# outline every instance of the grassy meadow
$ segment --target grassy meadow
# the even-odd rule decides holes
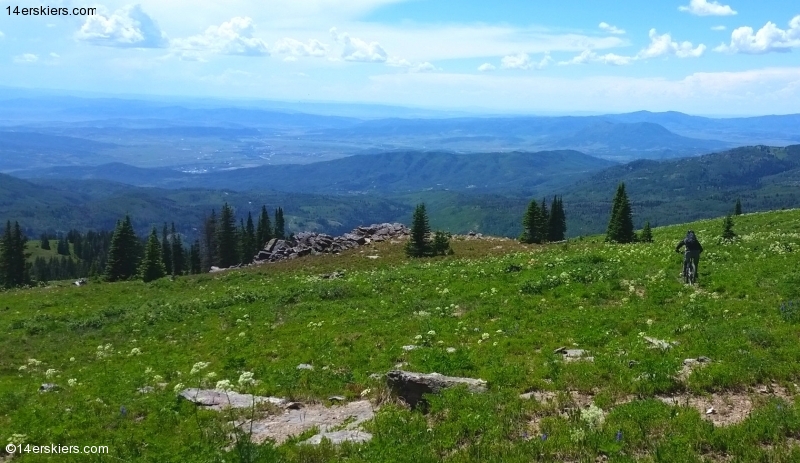
[[[697,462],[702,461],[779,462],[800,461],[800,403],[797,399],[800,371],[800,209],[743,215],[735,218],[736,241],[722,242],[722,218],[653,229],[654,244],[610,245],[597,236],[551,245],[524,245],[509,239],[452,240],[453,256],[416,260],[404,258],[402,243],[379,243],[333,256],[310,257],[241,270],[152,282],[91,283],[79,288],[66,282],[0,293],[0,441],[41,445],[109,445],[110,455],[18,455],[10,461],[236,462],[527,462],[534,461]],[[330,395],[371,399],[378,408],[376,418],[363,427],[375,436],[368,444],[299,446],[302,435],[281,445],[231,445],[230,415],[199,408],[175,395],[182,387],[212,387],[225,379],[238,391],[328,404]],[[400,366],[404,370],[479,378],[489,381],[489,392],[475,396],[457,388],[432,397],[427,413],[409,410],[388,396],[384,380],[370,378]],[[699,286],[687,287],[679,281],[682,257],[673,250],[690,226],[706,248],[700,261]],[[714,401],[746,400],[745,415],[722,424],[687,401],[692,398]],[[584,349],[591,358],[567,361],[557,348]],[[711,360],[686,373],[683,360],[702,356]],[[257,382],[240,386],[237,380],[249,371]],[[58,391],[39,392],[42,383],[58,384]],[[668,405],[663,397],[686,398],[685,404]],[[670,347],[654,348],[649,338],[666,341]],[[301,363],[313,365],[314,370],[297,370]],[[530,400],[519,397],[528,391],[537,394]],[[340,278],[322,278],[337,271]]]

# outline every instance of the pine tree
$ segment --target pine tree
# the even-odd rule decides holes
[[[209,271],[212,266],[218,266],[219,245],[217,235],[217,219],[215,211],[212,210],[211,215],[205,219],[203,230],[202,255],[202,271]]]
[[[199,240],[195,240],[195,242],[191,245],[190,249],[189,266],[189,270],[191,274],[198,274],[202,272],[201,265],[201,259],[200,244]]]
[[[449,234],[442,231],[436,231],[434,234],[432,246],[432,251],[433,255],[450,255],[454,253],[450,245],[450,238]]]
[[[546,224],[542,215],[542,210],[539,204],[535,200],[531,200],[522,221],[523,229],[521,240],[526,243],[541,243],[545,240]]]
[[[246,226],[242,227],[242,264],[248,264],[252,262],[254,257],[258,253],[258,248],[255,229],[251,213],[248,212],[248,216]]]
[[[141,264],[140,273],[144,282],[149,282],[163,277],[167,274],[162,260],[163,248],[159,241],[156,228],[154,227],[145,246],[145,250],[144,257]]]
[[[165,221],[162,228],[160,247],[162,256],[162,262],[167,273],[168,274],[172,274],[172,251],[168,229],[167,224]]]
[[[22,286],[30,283],[30,266],[27,262],[27,258],[31,256],[26,251],[27,238],[23,235],[18,222],[15,222],[13,229],[10,221],[7,221],[6,228],[1,241],[0,239],[0,286],[8,288]]]
[[[632,218],[632,214],[630,202],[626,193],[624,183],[620,183],[612,205],[612,211],[607,231],[606,242],[626,243],[630,243],[635,240],[635,236]]]
[[[46,250],[51,250],[51,248],[48,235],[44,232],[41,236],[41,249]]]
[[[562,199],[555,195],[551,204],[549,219],[547,225],[547,236],[549,241],[554,242],[565,240],[566,222],[564,213]]]
[[[107,257],[105,270],[106,280],[111,281],[126,280],[136,275],[140,253],[140,245],[128,215],[124,220],[117,222],[117,226],[111,239]]]
[[[727,215],[723,221],[723,225],[722,238],[726,240],[731,240],[735,238],[737,234],[733,230],[734,223],[731,215]]]
[[[233,209],[226,202],[221,211],[217,229],[218,251],[219,255],[218,260],[218,267],[223,268],[232,267],[240,262],[238,250],[239,243],[234,214]]]
[[[59,239],[57,245],[57,253],[60,255],[69,256],[70,252],[69,245],[65,237],[62,235]]]
[[[646,221],[639,238],[639,241],[646,243],[652,243],[653,240],[651,227],[649,221]]]
[[[431,254],[432,250],[432,244],[430,240],[430,228],[424,202],[416,206],[413,216],[410,236],[405,248],[405,252],[408,257],[423,257]]]
[[[273,237],[273,231],[268,212],[266,206],[262,206],[261,212],[259,217],[256,235],[256,242],[257,250],[262,249]]]
[[[281,239],[286,239],[285,230],[285,226],[283,209],[280,207],[278,207],[275,212],[275,219],[274,238]]]
[[[541,203],[542,221],[544,228],[542,236],[542,242],[549,241],[549,224],[551,217],[552,210],[548,210],[546,203],[545,198],[543,198]]]
[[[170,235],[171,239],[171,262],[172,260],[171,273],[172,276],[181,275],[186,271],[186,267],[183,244],[180,235],[176,231],[174,221],[171,225],[171,231]]]
[[[740,198],[737,198],[737,200],[735,206],[734,215],[738,216],[742,214],[742,207]]]
[[[14,250],[11,223],[12,222],[8,221],[1,241],[0,239],[0,286],[5,287],[11,287],[13,284],[13,260]]]

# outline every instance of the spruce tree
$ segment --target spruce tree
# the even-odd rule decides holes
[[[526,243],[541,243],[544,241],[546,230],[546,224],[542,215],[542,210],[539,204],[535,200],[531,200],[522,221],[523,227],[523,232],[520,240]]]
[[[542,240],[543,242],[550,241],[549,232],[549,224],[551,217],[553,211],[548,209],[545,198],[543,198],[541,204],[542,219],[543,227]]]
[[[646,243],[652,243],[653,239],[652,238],[652,232],[651,228],[650,223],[649,221],[646,221],[641,233],[639,241]]]
[[[41,249],[46,250],[51,250],[51,248],[48,235],[44,232],[41,236]]]
[[[432,246],[432,251],[433,255],[450,255],[454,253],[450,245],[450,238],[449,234],[442,231],[437,230],[434,234]]]
[[[168,274],[172,274],[172,249],[170,241],[170,237],[168,231],[167,224],[168,223],[164,222],[162,230],[160,246],[162,257],[162,262],[167,273]]]
[[[13,278],[13,253],[14,255],[12,230],[10,221],[7,222],[0,245],[0,286],[8,288],[12,286]]]
[[[243,229],[242,238],[242,246],[243,250],[242,255],[242,264],[248,264],[252,262],[259,249],[257,242],[255,229],[251,213],[248,212],[248,216],[246,225]]]
[[[734,215],[738,216],[742,214],[742,207],[740,198],[737,198],[737,200],[735,206]]]
[[[186,269],[183,244],[180,236],[176,231],[174,223],[172,221],[171,226],[170,240],[171,242],[171,275],[175,276],[178,275],[182,275]]]
[[[60,255],[69,256],[70,254],[69,245],[65,237],[62,235],[59,239],[57,243],[57,253]]]
[[[281,239],[286,239],[285,230],[285,226],[283,209],[280,207],[278,207],[275,212],[274,238]]]
[[[195,240],[195,242],[191,245],[190,249],[189,260],[189,272],[192,274],[197,274],[201,273],[202,266],[201,259],[200,244],[199,240]]]
[[[405,252],[408,257],[422,257],[432,254],[432,244],[430,238],[430,228],[424,202],[416,206],[413,216],[409,240],[406,244],[405,248]]]
[[[239,244],[238,236],[233,209],[226,202],[221,211],[217,229],[218,251],[219,255],[218,260],[218,267],[225,268],[231,267],[239,263],[239,254],[238,250]]]
[[[0,243],[0,286],[8,288],[22,286],[30,283],[29,266],[26,259],[31,255],[26,252],[26,248],[27,238],[23,235],[18,222],[15,222],[13,229],[10,221],[7,221],[6,228]]]
[[[259,217],[256,235],[256,242],[257,250],[262,249],[273,237],[273,230],[269,215],[266,206],[262,206],[261,212]]]
[[[632,218],[632,212],[630,202],[626,193],[624,183],[620,183],[613,202],[611,215],[607,229],[606,242],[629,243],[635,241],[635,236]]]
[[[145,246],[145,250],[144,257],[141,264],[140,273],[144,282],[149,282],[164,277],[166,273],[162,260],[163,248],[159,241],[156,228],[154,227]]]
[[[549,219],[547,225],[547,237],[549,241],[554,242],[565,240],[566,222],[562,200],[558,196],[554,196],[553,200],[551,204]]]
[[[727,215],[723,221],[723,225],[722,238],[726,240],[731,240],[735,238],[737,234],[733,230],[734,223],[731,215]]]
[[[140,245],[134,230],[129,216],[126,216],[124,220],[117,222],[117,226],[112,236],[106,262],[105,274],[107,281],[116,281],[129,279],[136,275],[139,261],[140,251],[139,253]]]
[[[217,235],[217,219],[215,211],[212,210],[211,215],[205,219],[203,231],[202,252],[202,271],[209,271],[212,266],[218,266],[219,245]]]

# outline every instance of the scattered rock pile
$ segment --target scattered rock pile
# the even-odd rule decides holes
[[[297,233],[292,240],[271,239],[255,258],[255,263],[274,262],[287,259],[291,259],[307,255],[314,255],[339,252],[373,242],[380,242],[409,235],[410,231],[405,225],[398,223],[385,223],[366,226],[360,226],[348,233],[335,237],[329,235],[312,232]]]

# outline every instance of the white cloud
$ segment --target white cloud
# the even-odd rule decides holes
[[[329,46],[315,39],[311,39],[306,43],[290,38],[285,38],[275,43],[273,50],[274,52],[280,54],[288,54],[294,57],[322,57],[326,56]]]
[[[6,36],[5,35],[1,30],[0,32],[0,39],[2,39]]]
[[[113,13],[100,14],[89,16],[75,35],[76,39],[96,45],[129,48],[158,48],[166,46],[168,42],[166,36],[152,18],[143,11],[140,5],[133,5],[117,10]]]
[[[647,59],[670,55],[674,55],[680,58],[695,57],[700,57],[706,49],[706,45],[700,44],[695,48],[691,42],[685,41],[680,43],[673,41],[669,33],[658,35],[656,29],[650,29],[649,34],[651,41],[648,47],[640,51],[636,58]]]
[[[549,54],[547,54],[537,63],[532,62],[530,56],[526,53],[520,53],[506,56],[501,59],[501,69],[508,69],[524,70],[533,69],[542,69],[547,66],[553,61]]]
[[[736,15],[737,11],[733,10],[729,5],[723,5],[716,1],[700,0],[690,0],[689,6],[680,6],[679,11],[687,12],[694,15],[701,16],[723,16]]]
[[[30,53],[26,53],[24,54],[18,55],[13,58],[14,63],[34,63],[38,61],[39,59],[37,55],[35,54]]]
[[[623,56],[611,53],[600,55],[593,51],[589,50],[585,50],[580,54],[567,61],[562,61],[557,64],[562,65],[582,64],[593,63],[599,63],[620,66],[629,64],[636,59],[635,57]]]
[[[352,37],[347,33],[339,33],[335,27],[330,29],[331,35],[337,43],[341,43],[343,47],[341,58],[347,61],[364,62],[382,63],[387,61],[388,55],[378,42],[367,42],[358,38]]]
[[[788,30],[783,30],[779,28],[773,23],[769,22],[755,33],[753,28],[747,26],[738,28],[732,31],[731,37],[731,41],[729,45],[722,44],[713,50],[723,52],[753,54],[762,54],[772,52],[785,52],[800,47],[800,15],[797,15],[790,21]]]
[[[598,27],[602,30],[615,35],[621,35],[625,34],[625,30],[619,28],[615,26],[609,24],[605,22],[601,22]]]
[[[385,62],[387,66],[394,67],[398,67],[407,68],[409,72],[415,73],[422,72],[432,72],[438,70],[432,63],[428,62],[423,62],[413,63],[405,59],[400,59],[396,57],[389,57]]]
[[[54,52],[52,52],[48,55],[52,58],[56,59],[60,58],[60,55]]]
[[[429,62],[422,62],[424,63],[419,63],[415,65],[410,68],[410,72],[416,72],[414,73],[423,72],[432,72],[437,70],[437,69],[434,65]]]
[[[726,30],[726,26],[722,25],[719,25],[711,27],[711,30],[716,31],[722,31]]]
[[[180,52],[187,52],[188,56],[196,57],[203,53],[212,53],[228,55],[255,56],[266,56],[270,54],[268,46],[264,40],[253,36],[255,29],[252,18],[246,17],[235,17],[217,26],[210,26],[201,34],[173,40],[170,46]]]
[[[489,63],[484,63],[478,67],[478,71],[483,72],[489,72],[495,70],[496,68],[495,66]]]

